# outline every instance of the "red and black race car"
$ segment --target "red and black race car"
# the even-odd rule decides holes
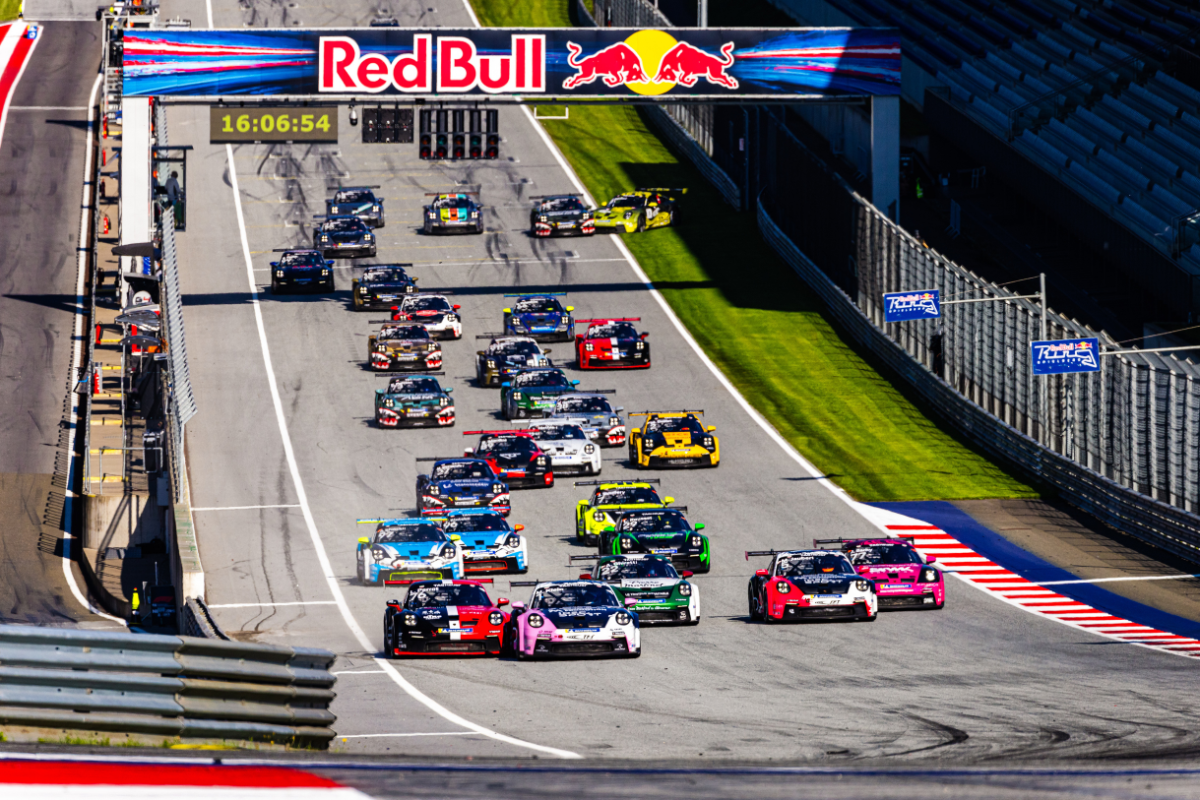
[[[509,430],[487,431],[465,431],[463,435],[480,435],[480,440],[476,448],[465,448],[465,455],[486,460],[496,475],[507,483],[510,489],[525,488],[548,488],[554,486],[554,474],[550,455],[542,451],[533,437],[534,432],[529,430]]]
[[[577,324],[584,323],[589,325],[585,333],[574,336],[578,368],[583,369],[626,368],[647,368],[651,367],[650,346],[646,339],[649,333],[637,331],[631,323],[640,321],[640,318],[576,319]]]
[[[388,659],[408,655],[500,655],[504,645],[504,632],[511,615],[500,608],[509,602],[505,597],[492,602],[482,584],[492,582],[491,578],[470,580],[430,580],[411,584],[404,602],[389,599],[384,618],[384,654]]]

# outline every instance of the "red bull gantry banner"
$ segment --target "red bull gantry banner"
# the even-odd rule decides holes
[[[602,99],[643,97],[765,100],[900,95],[900,35],[895,29],[429,29],[370,28],[301,30],[127,30],[124,36],[123,91],[126,96],[333,96],[402,95],[431,97],[520,95],[524,97]]]

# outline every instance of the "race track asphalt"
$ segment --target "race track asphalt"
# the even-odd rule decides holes
[[[0,543],[0,622],[48,625],[94,624],[112,628],[74,600],[64,577],[62,559],[63,493],[67,468],[65,401],[72,347],[81,192],[89,97],[100,58],[100,27],[94,23],[52,22],[45,24],[21,81],[15,87],[0,149],[0,289],[0,518],[5,521]]]
[[[1096,638],[1032,616],[951,580],[945,611],[883,614],[876,623],[765,627],[746,618],[747,549],[808,546],[813,536],[855,536],[875,530],[845,502],[811,476],[757,425],[696,356],[608,237],[534,241],[526,233],[530,195],[571,191],[571,182],[522,110],[501,110],[502,158],[493,162],[421,162],[413,145],[363,145],[341,109],[342,140],[338,146],[234,146],[232,152],[269,358],[303,494],[297,489],[277,419],[244,260],[226,147],[209,145],[207,107],[170,107],[171,144],[190,144],[188,232],[179,236],[189,348],[199,414],[187,426],[192,505],[207,510],[195,512],[209,600],[223,629],[240,640],[329,647],[339,653],[338,751],[424,755],[529,757],[539,751],[475,734],[408,694],[377,664],[385,591],[355,583],[356,517],[407,514],[414,506],[415,457],[457,454],[467,442],[460,431],[497,425],[498,391],[473,387],[474,334],[497,330],[505,291],[566,290],[579,315],[641,316],[655,351],[650,372],[587,375],[568,369],[587,388],[613,388],[625,409],[701,407],[722,440],[720,469],[661,473],[663,491],[689,506],[691,521],[706,523],[713,545],[713,572],[698,578],[704,620],[695,628],[645,630],[640,660],[540,663],[458,659],[393,663],[422,696],[477,724],[532,743],[599,758],[744,759],[836,764],[863,759],[967,764],[994,759],[1194,758],[1198,743],[1194,661]],[[450,287],[463,308],[466,337],[446,345],[446,381],[456,388],[457,428],[432,431],[382,431],[371,426],[373,376],[363,368],[372,315],[349,312],[350,261],[338,261],[336,295],[274,297],[266,288],[272,248],[305,244],[328,191],[338,185],[379,184],[389,211],[377,261],[412,262],[424,288]],[[583,494],[564,481],[552,490],[514,492],[512,521],[526,524],[531,543],[531,578],[569,578],[574,504]],[[237,5],[217,0],[212,9],[217,27],[280,25],[282,12],[303,25],[364,25],[375,7],[361,2],[325,6]],[[477,188],[487,207],[485,236],[442,238],[417,233],[425,192]],[[470,26],[459,0],[390,4],[402,24]],[[335,600],[330,580],[345,594],[347,610],[373,643],[364,651]],[[631,476],[620,450],[606,452],[604,476]],[[167,0],[163,13],[189,15],[200,28],[204,15]],[[499,580],[493,594],[525,598]],[[328,578],[312,533],[329,555]]]

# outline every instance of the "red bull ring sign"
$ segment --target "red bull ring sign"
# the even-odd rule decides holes
[[[743,100],[778,100],[900,95],[900,34],[895,29],[486,29],[482,30],[371,28],[302,30],[128,30],[124,36],[123,91],[126,96],[217,97],[332,97],[399,96],[439,98],[516,96],[540,100],[554,99]]]

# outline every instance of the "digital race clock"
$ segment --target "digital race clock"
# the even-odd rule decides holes
[[[334,106],[293,106],[271,107],[267,106],[247,107],[211,106],[210,111],[210,143],[300,142],[333,143],[338,142],[338,108]]]

